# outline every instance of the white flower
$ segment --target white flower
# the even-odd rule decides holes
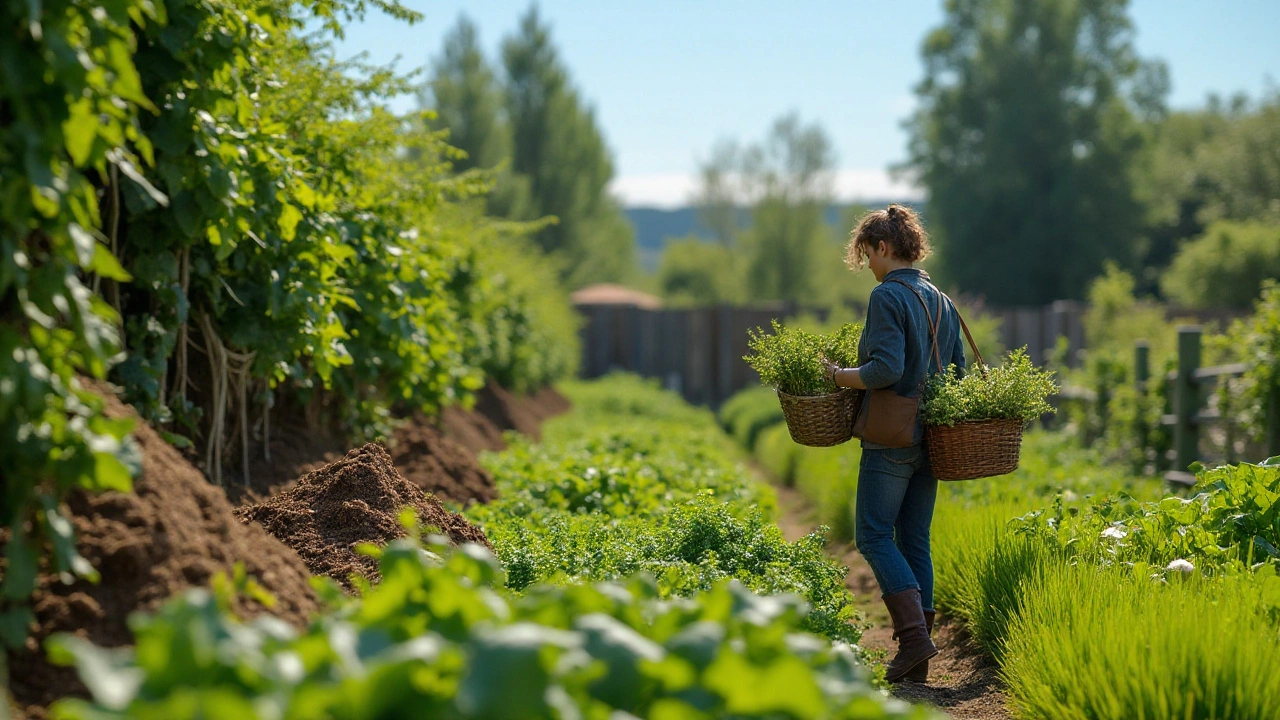
[[[1169,563],[1166,569],[1170,571],[1177,571],[1186,574],[1194,572],[1195,568],[1193,564],[1187,560],[1179,558],[1174,560]]]
[[[1121,526],[1109,526],[1102,531],[1101,536],[1107,538],[1122,539],[1128,534]]]

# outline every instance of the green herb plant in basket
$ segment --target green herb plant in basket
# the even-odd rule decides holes
[[[921,410],[926,428],[926,445],[934,476],[942,480],[962,480],[1006,474],[1017,468],[1023,429],[1027,423],[1055,410],[1046,399],[1059,391],[1052,372],[1033,365],[1024,347],[1009,353],[1004,363],[993,368],[978,363],[961,376],[951,368],[932,377],[927,384]]]
[[[760,376],[763,383],[776,389],[791,436],[799,444],[822,447],[839,444],[850,439],[857,396],[851,389],[836,387],[827,376],[823,362],[824,358],[842,367],[852,367],[857,365],[857,348],[862,329],[860,324],[845,324],[831,333],[816,333],[793,327],[787,327],[774,320],[771,324],[773,333],[769,334],[758,328],[749,332],[749,347],[751,352],[743,358]]]

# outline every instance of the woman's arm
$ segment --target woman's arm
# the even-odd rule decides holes
[[[904,372],[905,356],[905,311],[885,289],[872,292],[864,334],[865,340],[862,348],[863,364],[855,368],[840,368],[831,363],[827,363],[828,376],[836,386],[863,390],[889,387],[899,380]]]
[[[861,377],[861,368],[839,368],[834,374],[834,383],[839,387],[865,390],[867,388]]]

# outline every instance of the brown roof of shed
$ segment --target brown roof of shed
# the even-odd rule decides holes
[[[571,298],[575,305],[623,305],[634,306],[645,309],[656,309],[662,307],[662,300],[656,296],[617,284],[602,283],[585,287],[572,293]]]

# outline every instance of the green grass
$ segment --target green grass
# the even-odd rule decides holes
[[[1118,567],[1072,566],[1060,563],[1047,565],[1026,584],[1022,608],[1009,625],[1002,668],[1015,711],[1023,717],[1056,719],[1125,718],[1140,720],[1171,718],[1280,718],[1280,628],[1267,615],[1264,584],[1247,575],[1216,580],[1195,577],[1162,584]]]

